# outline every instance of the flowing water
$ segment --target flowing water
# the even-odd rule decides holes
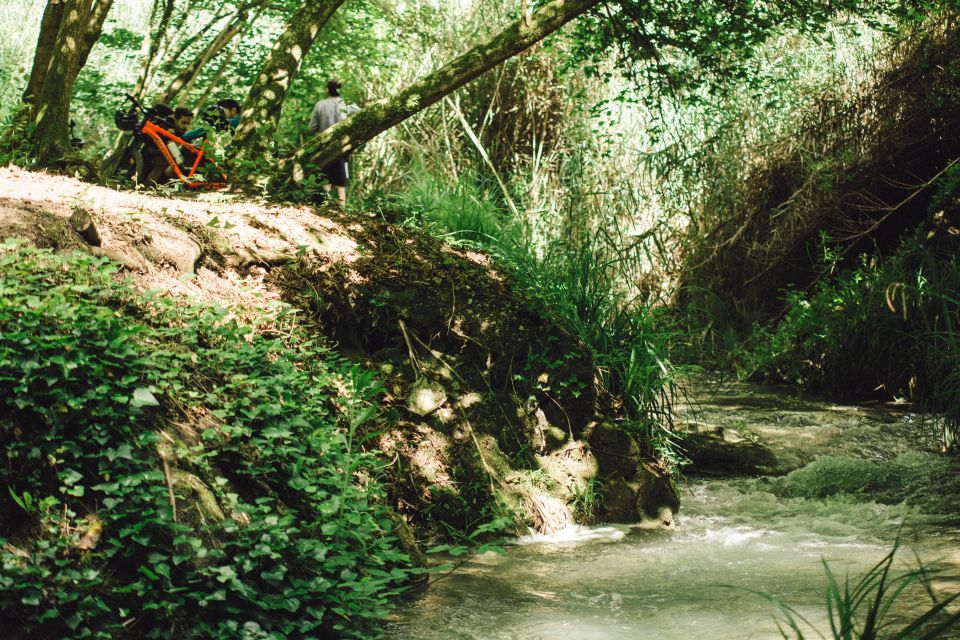
[[[433,584],[427,592],[403,603],[386,634],[393,640],[688,640],[779,639],[777,609],[767,596],[783,600],[829,637],[825,606],[824,560],[838,577],[860,577],[887,554],[899,532],[903,542],[897,565],[902,571],[916,566],[916,558],[941,570],[932,585],[940,596],[960,591],[960,528],[956,515],[941,507],[957,499],[956,485],[938,488],[939,479],[957,477],[958,465],[923,452],[934,444],[926,427],[911,414],[882,407],[843,406],[799,397],[781,390],[726,383],[681,408],[681,415],[703,427],[736,429],[736,438],[758,438],[770,444],[792,467],[806,467],[783,479],[686,481],[682,488],[682,508],[672,529],[634,529],[624,526],[575,527],[552,536],[532,536],[516,541],[505,554],[480,556]],[[892,619],[902,621],[929,605],[928,596],[918,587],[898,599]],[[862,488],[865,482],[885,503],[878,503]],[[940,637],[960,639],[960,629]]]

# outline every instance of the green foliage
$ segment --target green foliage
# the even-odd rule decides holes
[[[960,508],[956,498],[960,493],[960,478],[957,459],[927,453],[911,452],[882,463],[864,459],[841,456],[824,456],[784,477],[772,479],[765,487],[777,496],[815,500],[835,497],[893,505],[904,503],[920,508],[926,513],[953,514]]]
[[[407,557],[397,550],[377,477],[380,465],[364,450],[380,387],[370,374],[347,364],[297,330],[258,333],[238,323],[226,310],[140,295],[115,280],[115,267],[104,260],[81,255],[63,256],[6,243],[0,250],[0,437],[6,457],[0,475],[0,614],[6,632],[20,638],[246,638],[367,637],[410,572]],[[277,321],[291,323],[283,311]]]
[[[644,443],[661,442],[670,435],[670,405],[674,371],[665,355],[665,344],[671,336],[657,326],[652,309],[634,300],[628,289],[621,289],[620,269],[629,273],[631,263],[640,260],[635,248],[624,249],[602,232],[595,235],[584,235],[571,239],[561,239],[550,242],[540,257],[518,247],[500,254],[501,260],[516,278],[519,286],[530,296],[580,336],[592,351],[597,371],[608,390],[623,398],[627,424]]]
[[[574,482],[571,486],[574,495],[571,504],[571,508],[576,522],[584,524],[596,524],[599,511],[603,501],[603,490],[601,482],[591,477],[587,482],[586,486],[582,488]]]
[[[640,299],[628,282],[645,268],[645,248],[641,242],[629,243],[602,228],[594,234],[575,228],[591,219],[590,213],[579,208],[565,212],[575,227],[567,236],[549,237],[541,247],[530,246],[528,231],[499,208],[489,195],[466,175],[449,188],[442,179],[422,173],[413,183],[413,187],[390,200],[390,206],[408,224],[421,224],[449,242],[475,246],[490,252],[499,266],[506,270],[526,297],[581,338],[593,355],[596,372],[608,390],[623,399],[624,425],[643,443],[672,464],[681,461],[673,444],[671,407],[675,371],[666,356],[666,345],[674,334],[659,321],[659,315]],[[525,372],[564,370],[566,358],[531,352]],[[577,396],[592,382],[570,377],[551,382],[551,392]]]
[[[613,73],[603,70],[611,49],[617,53],[617,71],[643,90],[642,99],[653,105],[665,95],[695,105],[704,101],[709,93],[723,93],[731,88],[763,82],[761,68],[755,60],[762,46],[774,37],[821,33],[839,15],[860,16],[880,28],[888,18],[916,19],[937,3],[860,0],[800,0],[789,2],[730,3],[719,0],[704,2],[699,0],[665,1],[617,0],[578,21],[575,34],[576,48],[570,63],[586,62],[585,71],[590,75],[612,78]]]
[[[876,565],[853,584],[848,576],[841,585],[827,563],[823,562],[827,582],[826,607],[829,619],[831,637],[838,640],[933,640],[960,623],[960,612],[950,613],[947,607],[960,596],[955,594],[942,599],[937,598],[931,586],[932,575],[920,564],[914,569],[898,575],[894,568],[894,560],[900,544],[898,539],[891,551]],[[826,637],[798,611],[773,596],[762,594],[777,606],[784,620],[777,623],[783,638],[805,639],[804,630],[808,629],[821,638]],[[891,607],[911,588],[925,590],[931,601],[930,607],[909,621],[901,622],[888,618]]]
[[[467,532],[459,531],[448,526],[448,531],[453,542],[436,545],[426,550],[427,554],[446,554],[455,558],[466,557],[490,552],[500,554],[504,553],[503,542],[503,537],[506,532],[511,530],[515,524],[513,515],[499,515]],[[432,569],[436,571],[447,571],[454,568],[450,563],[444,563]]]
[[[756,329],[740,359],[742,374],[783,381],[842,394],[857,395],[883,390],[885,394],[917,400],[944,416],[940,424],[944,449],[957,448],[956,426],[960,417],[960,376],[955,365],[960,359],[960,333],[955,325],[960,303],[955,294],[960,288],[960,265],[951,244],[939,245],[922,228],[908,237],[894,255],[882,259],[863,257],[856,268],[841,270],[833,276],[825,276],[810,293],[793,291],[786,294],[787,314],[773,327]],[[830,251],[824,253],[829,269]]]
[[[502,241],[511,231],[498,203],[478,183],[477,177],[468,173],[453,183],[441,180],[430,174],[422,163],[417,163],[403,190],[389,196],[386,200],[386,207],[401,212],[407,224],[417,224],[443,236],[450,242],[468,241],[480,244]]]

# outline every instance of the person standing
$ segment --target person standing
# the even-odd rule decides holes
[[[312,113],[309,126],[310,135],[315,135],[337,124],[359,110],[357,106],[348,103],[343,100],[339,93],[342,83],[335,79],[330,79],[327,84],[328,97],[317,102]],[[338,199],[341,206],[346,205],[346,189],[348,181],[348,169],[346,156],[342,156],[320,169],[328,182],[323,187],[325,192],[329,193],[334,186],[337,190]]]

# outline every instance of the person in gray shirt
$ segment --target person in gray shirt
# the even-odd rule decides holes
[[[328,97],[317,102],[312,113],[309,126],[310,135],[315,135],[342,121],[359,110],[357,106],[347,103],[340,97],[339,90],[343,85],[339,81],[332,79],[327,83]],[[348,178],[347,156],[342,156],[322,168],[322,172],[328,182],[323,187],[325,192],[329,193],[332,187],[336,187],[340,205],[344,206],[346,202],[346,190]]]

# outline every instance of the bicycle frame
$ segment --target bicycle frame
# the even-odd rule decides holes
[[[148,119],[144,121],[139,133],[149,138],[156,146],[179,180],[189,189],[207,189],[214,190],[224,188],[227,183],[227,176],[213,160],[207,156],[206,151],[189,143],[167,130],[155,124]],[[173,142],[196,155],[188,173],[184,174],[179,164],[173,157],[164,140],[165,139]],[[193,180],[199,167],[205,158],[220,173],[221,181],[199,180]]]

